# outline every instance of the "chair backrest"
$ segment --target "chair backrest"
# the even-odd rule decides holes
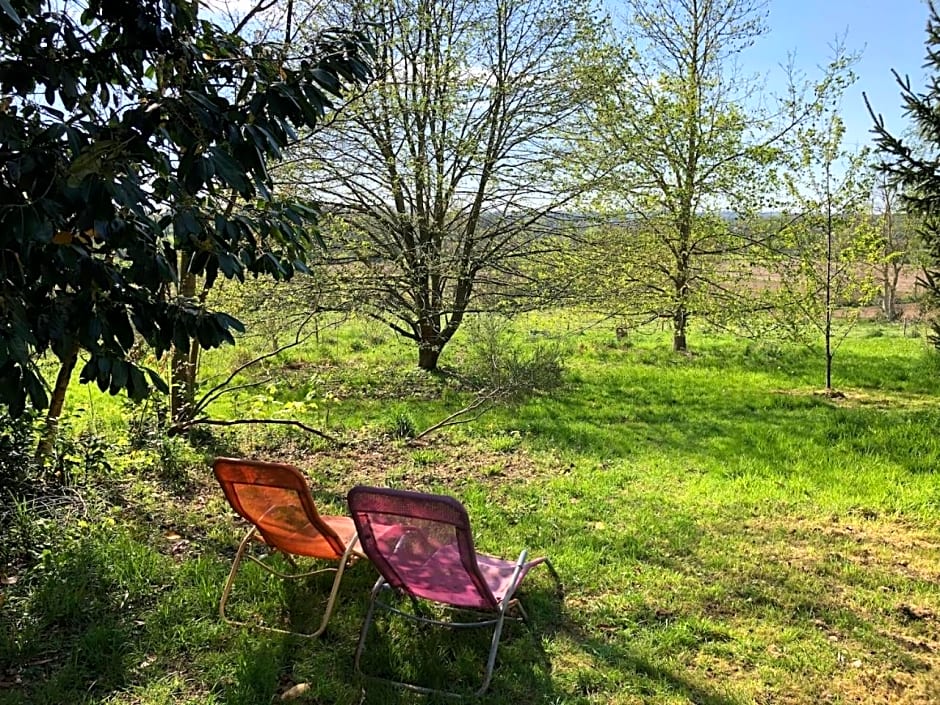
[[[265,542],[275,548],[297,555],[313,555],[324,558],[340,558],[345,550],[344,543],[332,528],[320,518],[303,475],[296,467],[284,464],[243,459],[217,458],[213,465],[214,472],[228,501],[238,514],[257,527]],[[318,538],[318,533],[324,541],[317,541],[318,553],[311,554],[311,538]],[[324,548],[335,555],[322,555]]]
[[[390,585],[414,596],[454,606],[478,609],[496,609],[497,602],[486,582],[477,563],[467,512],[461,503],[452,497],[384,488],[357,486],[349,491],[347,499],[363,551]]]

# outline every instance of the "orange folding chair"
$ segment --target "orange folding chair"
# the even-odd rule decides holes
[[[365,555],[357,550],[358,542],[354,523],[350,517],[320,515],[317,511],[306,480],[298,469],[290,465],[242,459],[217,458],[212,466],[227,500],[238,514],[253,525],[240,543],[225,585],[219,607],[220,616],[227,622],[241,625],[245,624],[227,617],[225,610],[242,559],[246,556],[266,570],[284,579],[297,579],[331,570],[336,573],[320,626],[314,633],[301,633],[264,625],[255,625],[271,631],[315,638],[324,632],[333,611],[340,583],[347,564]],[[338,566],[291,574],[282,573],[246,552],[251,540],[259,537],[272,551],[281,553],[295,570],[299,570],[293,555],[338,562]]]

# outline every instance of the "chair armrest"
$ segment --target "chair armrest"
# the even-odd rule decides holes
[[[510,587],[507,591],[503,599],[503,605],[508,604],[512,598],[517,588],[520,581],[520,576],[526,565],[527,549],[523,549],[517,560],[515,568],[510,580]]]

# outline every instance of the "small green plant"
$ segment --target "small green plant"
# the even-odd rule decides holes
[[[502,476],[504,473],[504,469],[502,465],[498,464],[490,464],[482,467],[482,474],[486,477],[493,478]]]
[[[411,454],[412,461],[417,465],[422,466],[429,466],[437,464],[443,461],[445,456],[441,450],[433,448],[416,449]]]
[[[388,433],[395,438],[402,439],[407,439],[414,438],[417,433],[415,421],[411,415],[404,409],[399,409],[395,414],[388,429]]]
[[[52,456],[51,475],[47,473],[46,479],[60,486],[67,487],[88,479],[106,475],[112,472],[110,445],[108,440],[104,436],[87,429],[76,433],[74,423],[85,410],[80,408],[60,418],[58,430]]]
[[[522,439],[521,435],[518,431],[512,431],[506,434],[500,434],[491,436],[486,439],[486,446],[493,451],[503,453],[508,453],[519,448]]]
[[[75,488],[41,486],[33,486],[29,496],[18,497],[5,493],[0,500],[0,535],[3,539],[0,543],[0,575],[17,571],[27,566],[34,567],[53,549],[54,545],[76,529],[86,516],[90,498],[82,496]]]
[[[32,510],[29,502],[11,495],[4,498],[3,506],[0,512],[0,526],[4,539],[0,544],[0,566],[8,565],[14,562],[38,558],[45,544],[43,538],[48,521],[37,516]]]

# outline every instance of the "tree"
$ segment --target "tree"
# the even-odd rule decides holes
[[[789,205],[784,217],[784,223],[774,243],[778,255],[773,262],[777,277],[776,306],[772,311],[785,331],[811,345],[822,338],[825,364],[825,390],[832,394],[832,372],[835,353],[857,321],[862,307],[873,299],[876,291],[872,266],[882,253],[883,243],[874,221],[870,199],[874,175],[867,148],[852,152],[843,147],[844,125],[839,115],[842,89],[853,80],[850,74],[838,90],[819,106],[810,122],[798,128],[791,137],[797,148],[792,153],[791,169],[784,177],[785,192]]]
[[[879,255],[875,264],[875,270],[880,289],[879,304],[882,315],[887,321],[895,321],[902,312],[898,300],[898,290],[901,274],[906,268],[914,266],[920,260],[920,246],[916,231],[916,222],[911,214],[904,212],[897,184],[891,182],[885,173],[881,173],[876,180],[873,196],[877,212],[877,226],[879,230]]]
[[[623,262],[621,277],[601,283],[614,286],[609,298],[630,303],[637,314],[670,321],[674,351],[686,351],[688,326],[694,316],[707,317],[726,312],[729,306],[747,306],[737,273],[727,262],[745,256],[758,239],[750,217],[769,205],[775,188],[772,167],[780,163],[782,139],[807,117],[818,96],[825,95],[834,75],[844,69],[844,61],[834,63],[816,85],[797,88],[792,72],[789,92],[771,109],[761,95],[762,81],[741,75],[734,58],[765,33],[764,4],[758,0],[628,0],[623,36],[599,53],[582,58],[580,70],[597,81],[592,139],[584,148],[610,175],[598,197],[607,221],[632,224],[626,238],[613,240],[601,257]],[[802,89],[811,90],[813,97],[804,99]],[[631,239],[638,230],[643,238]]]
[[[49,0],[6,0],[0,4],[0,339],[0,402],[18,416],[27,404],[47,410],[52,431],[81,350],[88,354],[80,378],[114,394],[124,389],[132,398],[142,398],[153,383],[166,388],[157,375],[129,359],[128,352],[139,336],[159,357],[173,346],[188,351],[190,340],[208,348],[232,341],[241,323],[222,312],[209,310],[194,296],[168,296],[169,287],[193,274],[211,283],[220,276],[242,279],[250,273],[285,278],[302,265],[316,212],[311,203],[277,196],[266,163],[319,121],[347,83],[369,79],[369,46],[360,32],[327,31],[310,43],[306,56],[286,57],[279,42],[252,44],[197,15],[198,4],[184,0],[90,0],[81,10]],[[50,402],[36,359],[51,350],[61,365]]]
[[[289,65],[297,60],[304,61],[303,56],[298,56],[297,39],[302,30],[306,37],[313,37],[315,45],[320,39],[313,29],[317,9],[315,4],[298,1],[281,6],[268,2],[259,2],[253,6],[245,7],[237,2],[214,3],[209,6],[213,17],[219,16],[219,23],[227,31],[242,37],[250,36],[252,45],[268,45],[279,52],[281,61]],[[185,348],[174,344],[171,349],[169,414],[174,428],[183,427],[195,419],[198,411],[196,397],[201,346],[198,339],[189,339]],[[186,251],[176,252],[180,279],[171,286],[167,295],[189,301],[196,301],[200,307],[205,307],[209,293],[215,283],[215,279],[198,276],[189,266],[192,255]],[[218,209],[237,213],[240,203],[237,192],[232,191],[227,202],[220,198]],[[337,91],[330,98],[333,110],[340,110],[344,106]],[[284,277],[277,277],[274,281],[286,284]],[[310,135],[300,135],[300,141]]]
[[[940,162],[937,158],[940,142],[940,67],[940,20],[935,3],[930,1],[927,27],[926,54],[926,66],[933,74],[924,93],[919,93],[913,88],[909,77],[893,72],[899,87],[905,114],[913,123],[914,138],[909,139],[894,136],[888,129],[882,116],[876,113],[866,97],[866,104],[874,124],[872,130],[881,159],[880,169],[890,185],[900,188],[902,201],[907,211],[920,219],[919,234],[922,240],[926,262],[919,281],[927,293],[922,303],[928,311],[929,322],[933,332],[929,339],[940,350],[940,274]]]
[[[579,186],[562,180],[571,131],[577,129],[585,99],[574,77],[575,50],[590,40],[597,20],[585,4],[574,0],[378,0],[354,5],[358,13],[379,28],[377,68],[381,77],[362,99],[336,117],[294,169],[292,178],[322,195],[333,222],[326,235],[332,257],[327,261],[346,282],[358,308],[417,344],[419,367],[435,370],[441,353],[468,314],[479,310],[511,310],[543,294],[533,261],[553,250],[564,222],[552,216],[573,200]]]

